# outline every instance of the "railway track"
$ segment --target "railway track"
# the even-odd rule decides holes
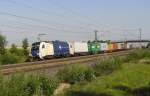
[[[133,50],[127,50],[129,51],[124,51],[109,53],[101,54],[91,55],[85,56],[73,57],[65,58],[55,59],[43,61],[30,62],[15,64],[10,65],[12,64],[10,64],[1,66],[0,73],[5,74],[3,75],[8,75],[14,73],[21,72],[25,72],[37,70],[46,69],[51,68],[58,67],[70,64],[81,63],[85,62],[94,61],[102,57],[107,56],[117,55],[118,56],[126,55]]]

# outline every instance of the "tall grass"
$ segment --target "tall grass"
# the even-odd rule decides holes
[[[31,75],[17,74],[19,75],[14,75],[7,78],[6,77],[0,76],[0,96],[51,96],[56,88],[58,86],[59,82],[57,79],[53,78],[48,78],[47,76],[41,75]]]
[[[107,57],[103,58],[96,63],[93,67],[93,68],[95,71],[95,75],[98,76],[105,75],[110,73],[114,71],[115,70],[120,69],[123,62],[123,59],[122,58],[113,56],[114,57]]]
[[[104,58],[97,62],[95,65],[91,66],[87,66],[75,64],[76,65],[69,66],[64,68],[59,71],[58,70],[57,77],[64,82],[67,82],[72,84],[84,81],[90,81],[92,80],[97,76],[105,75],[110,73],[114,71],[115,70],[120,69],[123,61],[121,58],[117,57],[113,57],[109,58]]]
[[[145,64],[127,63],[129,64],[124,64],[121,69],[121,70],[114,71],[114,72],[108,75],[105,75],[101,77],[99,77],[92,81],[85,84],[77,84],[73,86],[69,89],[68,90],[65,94],[65,96],[150,96],[150,70],[150,66],[149,64]]]
[[[141,81],[140,78],[145,79],[143,78],[146,78],[150,81],[150,78],[147,78],[147,74],[149,75],[148,71],[150,68],[149,66],[147,69],[147,65],[142,65],[138,64],[135,69],[134,65],[129,67],[131,68],[123,68],[123,71],[122,69],[123,65],[122,64],[126,62],[132,61],[136,61],[145,58],[149,58],[150,60],[150,51],[147,49],[143,50],[137,50],[129,54],[126,58],[116,57],[116,56],[101,58],[97,63],[92,66],[87,66],[75,64],[64,68],[59,71],[58,72],[56,76],[59,79],[54,78],[50,78],[42,74],[30,75],[19,74],[7,77],[0,76],[0,96],[51,96],[57,87],[59,83],[58,79],[63,82],[74,84],[84,81],[91,81],[97,77],[102,76],[106,78],[100,78],[100,80],[97,80],[92,83],[91,84],[81,88],[82,92],[96,92],[102,95],[107,95],[102,93],[104,92],[105,93],[112,92],[112,94],[121,94],[117,92],[123,92],[123,91],[112,89],[113,86],[119,84],[128,85],[124,87],[130,87],[130,85],[142,84],[144,83],[138,83]],[[15,62],[20,60],[20,57],[15,56],[12,54],[7,53],[1,58],[0,56],[0,63],[9,63],[7,62],[15,63]],[[117,73],[109,75],[107,75],[119,69],[121,69],[121,71]],[[140,70],[145,70],[146,68],[146,71],[140,72]],[[130,81],[129,81],[125,78],[128,77]],[[138,75],[140,76],[139,78],[135,77]],[[139,75],[141,72],[144,75]],[[76,89],[81,87],[79,85]],[[149,82],[149,81],[146,81],[146,83]],[[93,93],[91,94],[95,94],[97,93]],[[121,80],[121,83],[117,83],[120,82]],[[137,82],[134,81],[136,80]],[[144,80],[142,81],[145,82]],[[101,92],[98,91],[100,90]]]
[[[57,76],[61,81],[71,83],[72,84],[77,83],[83,81],[88,81],[92,80],[95,76],[94,71],[93,69],[87,66],[81,65],[76,64],[76,65],[69,66],[60,70],[57,74]]]
[[[126,58],[126,62],[135,61],[137,61],[144,58],[148,58],[149,60],[150,56],[150,50],[148,49],[139,49],[137,50],[136,50],[130,53]]]
[[[150,74],[149,69],[150,71],[150,65],[148,64],[143,63],[143,62],[139,64],[135,63],[138,62],[142,60],[150,60],[150,50],[148,49],[139,49],[122,58],[123,57],[118,57],[104,58],[97,62],[93,67],[95,74],[98,77],[90,82],[87,82],[81,85],[80,83],[73,86],[64,93],[64,96],[150,96]]]

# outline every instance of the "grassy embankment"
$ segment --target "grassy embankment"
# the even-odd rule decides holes
[[[150,96],[150,64],[150,50],[145,49],[147,50],[138,50],[134,52],[133,52],[126,57],[118,57],[104,58],[99,61],[94,65],[92,67],[81,65],[77,65],[69,66],[65,68],[60,70],[55,77],[56,77],[56,79],[52,77],[44,76],[39,74],[35,75],[25,75],[23,74],[6,77],[0,76],[0,96],[50,96],[52,95],[54,91],[60,83],[61,82],[63,82],[71,84],[71,87],[59,95],[60,96]]]
[[[95,72],[95,78],[89,81],[85,80],[81,80],[81,81],[71,86],[71,88],[67,90],[65,90],[67,91],[63,94],[60,95],[69,96],[150,96],[150,50],[138,50],[134,52],[133,52],[125,58],[116,57],[111,59],[106,58],[106,59],[99,62],[93,68]]]

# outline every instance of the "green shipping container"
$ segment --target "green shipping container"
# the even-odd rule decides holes
[[[96,42],[92,42],[88,43],[88,49],[89,53],[94,54],[98,54],[96,53],[100,52],[100,44]]]

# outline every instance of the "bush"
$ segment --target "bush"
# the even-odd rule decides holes
[[[51,78],[47,78],[44,76],[40,76],[40,79],[39,79],[41,83],[40,86],[41,91],[42,89],[42,94],[44,94],[44,96],[51,96],[49,95],[53,94],[54,91],[57,87],[59,83],[58,79],[54,78],[50,79]]]
[[[123,59],[122,59],[118,57],[107,57],[105,58],[104,58],[97,62],[93,67],[94,71],[95,69],[95,74],[96,76],[100,76],[103,75],[108,74],[117,69],[120,69],[121,67],[122,62],[123,64]]]
[[[0,54],[0,65],[2,65],[2,61],[1,60],[2,56]]]
[[[126,60],[127,62],[132,61],[137,61],[144,58],[150,58],[150,50],[148,49],[140,49],[136,50],[132,52],[127,56]]]
[[[12,54],[15,54],[19,56],[24,56],[24,50],[22,49],[20,49],[13,47],[8,51]]]
[[[17,63],[24,62],[26,58],[23,56],[22,57],[15,54],[12,54],[8,52],[3,55],[1,55],[0,62],[3,64],[12,64]]]
[[[73,86],[68,90],[64,96],[150,96],[150,82],[149,84],[150,78],[150,65],[140,64],[132,63],[128,63],[123,66],[121,70],[118,70],[114,72],[113,73],[106,76],[100,77],[95,80],[91,81],[93,82],[87,82],[86,84],[80,85],[82,84],[77,84]]]
[[[28,76],[24,75],[20,74],[21,75],[16,75],[6,78],[8,79],[0,78],[0,96],[50,96],[52,95],[54,91],[57,87],[59,83],[57,79],[51,79],[45,76],[37,75],[26,75]]]
[[[28,57],[24,55],[24,53],[23,49],[18,49],[15,45],[11,45],[13,46],[8,50],[6,50],[5,54],[1,55],[0,56],[0,64],[11,64],[25,62],[27,58]]]
[[[57,73],[57,77],[64,82],[67,82],[72,84],[77,83],[81,81],[85,81],[85,80],[89,81],[93,79],[95,77],[94,72],[95,71],[91,68],[86,66],[80,65],[73,65],[69,67],[67,67],[61,70]]]

